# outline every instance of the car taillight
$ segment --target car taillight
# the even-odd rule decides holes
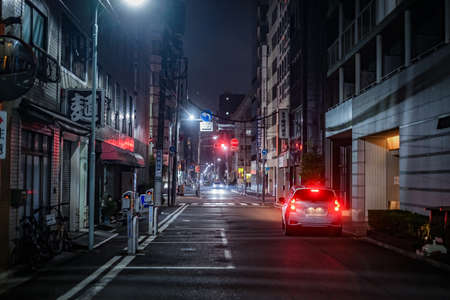
[[[340,205],[337,199],[336,201],[335,199],[334,203],[335,205],[334,209],[337,213],[340,209]]]

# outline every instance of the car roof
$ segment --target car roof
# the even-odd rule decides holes
[[[305,189],[314,189],[325,190],[334,191],[334,190],[328,187],[320,187],[310,186],[298,185],[294,185],[292,188],[296,190]]]

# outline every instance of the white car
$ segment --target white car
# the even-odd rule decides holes
[[[337,235],[341,235],[342,231],[342,213],[340,204],[333,189],[299,186],[293,186],[290,191],[287,199],[279,198],[282,205],[282,228],[285,235],[291,235],[295,229],[310,228],[321,228],[331,230]]]

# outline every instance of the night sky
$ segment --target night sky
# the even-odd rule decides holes
[[[186,15],[185,54],[189,59],[189,95],[193,101],[213,110],[217,104],[219,95],[226,91],[234,93],[247,93],[251,87],[252,59],[252,45],[254,41],[255,13],[255,0],[186,0]]]

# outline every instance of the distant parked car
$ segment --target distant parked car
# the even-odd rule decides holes
[[[316,188],[300,186],[294,186],[291,189],[287,199],[280,198],[280,203],[282,203],[282,228],[285,235],[291,235],[295,229],[308,228],[321,228],[331,230],[337,235],[341,235],[342,231],[342,214],[340,204],[333,190],[325,188]]]

